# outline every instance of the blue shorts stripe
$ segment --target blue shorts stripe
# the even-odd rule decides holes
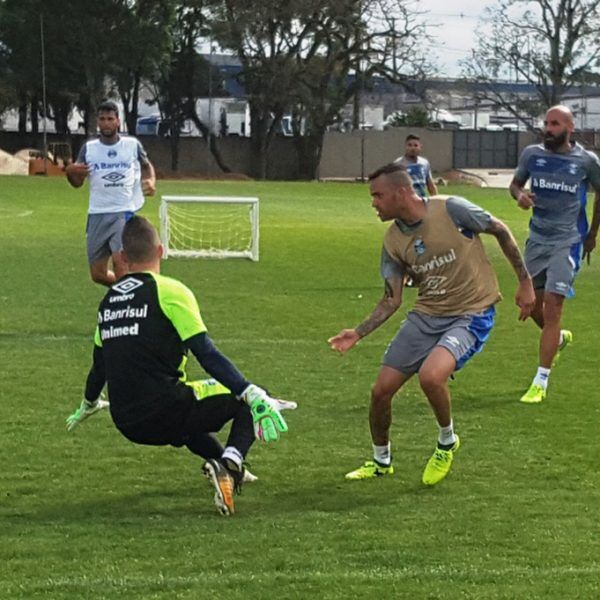
[[[467,361],[482,350],[489,337],[494,324],[496,311],[493,305],[483,313],[473,317],[467,329],[471,333],[475,336],[475,341],[469,350],[464,354],[460,358],[457,362],[455,370],[459,370],[465,365]]]

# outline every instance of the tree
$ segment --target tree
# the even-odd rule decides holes
[[[584,82],[584,74],[600,67],[600,47],[598,33],[600,26],[600,0],[499,0],[496,6],[486,9],[486,20],[489,26],[481,28],[472,57],[463,63],[463,74],[467,79],[481,83],[480,99],[490,100],[509,111],[518,119],[530,126],[532,118],[559,102],[567,90]],[[504,91],[495,82],[504,78],[529,83],[532,89],[531,95],[525,97],[513,91]]]
[[[175,13],[175,2],[171,0],[128,0],[123,7],[122,17],[113,36],[114,41],[110,48],[112,57],[108,69],[124,108],[124,120],[128,132],[133,135],[136,131],[141,83],[149,78],[170,61],[171,39],[170,35]]]
[[[417,22],[410,0],[265,0],[259,3],[249,3],[242,0],[224,0],[213,3],[213,34],[221,45],[234,51],[241,62],[240,79],[246,89],[251,115],[252,175],[259,178],[265,178],[267,151],[285,113],[292,113],[301,177],[314,178],[319,161],[324,132],[338,117],[343,106],[365,86],[369,78],[376,74],[398,77],[401,67],[421,61],[418,44],[424,26]]]
[[[251,145],[251,175],[264,180],[267,169],[267,152],[291,98],[290,92],[296,72],[295,60],[301,51],[306,32],[296,17],[315,1],[302,2],[298,0],[263,0],[257,4],[243,0],[217,0],[211,6],[211,33],[221,46],[233,50],[241,64],[240,82],[244,85],[250,109]]]
[[[210,75],[211,67],[208,62],[198,55],[196,48],[198,40],[206,34],[205,4],[204,0],[189,0],[178,4],[170,30],[171,49],[169,62],[161,64],[159,72],[155,74],[153,88],[155,102],[158,104],[162,117],[169,125],[169,135],[171,143],[171,166],[174,171],[178,171],[178,159],[180,132],[187,118],[192,120],[208,141],[211,152],[217,163],[224,172],[231,171],[223,161],[218,150],[215,134],[199,117],[196,110],[197,99],[207,95],[212,82]],[[216,93],[223,92],[217,86],[212,92]]]
[[[32,127],[37,127],[38,109],[37,98],[41,93],[40,29],[39,13],[40,5],[40,0],[4,0],[0,5],[0,42],[5,70],[5,80],[7,87],[13,89],[12,99],[19,111],[19,121],[18,128],[21,133],[26,132],[27,116],[30,112]]]
[[[300,177],[311,179],[316,177],[322,149],[324,135],[327,128],[338,120],[342,110],[352,98],[356,100],[355,128],[358,128],[361,97],[372,84],[374,76],[394,82],[405,81],[409,76],[414,79],[424,75],[428,65],[422,53],[422,46],[426,38],[424,25],[410,3],[402,0],[344,0],[320,5],[320,11],[312,37],[313,46],[299,61],[302,68],[296,80],[297,97],[293,106],[294,137],[299,160]]]
[[[423,106],[411,107],[406,113],[395,113],[386,120],[389,127],[427,127],[431,122],[429,115],[429,111]]]

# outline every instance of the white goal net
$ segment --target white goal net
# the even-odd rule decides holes
[[[178,196],[171,195],[161,197],[160,212],[160,220],[161,240],[164,246],[166,257],[197,257],[218,258],[243,257],[258,261],[259,255],[259,198],[237,197]]]

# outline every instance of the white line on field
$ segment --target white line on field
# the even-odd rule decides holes
[[[572,566],[535,567],[513,566],[493,569],[465,568],[453,568],[449,566],[436,565],[430,568],[403,567],[398,569],[376,568],[369,570],[355,570],[343,572],[330,572],[312,571],[296,572],[292,569],[288,576],[291,584],[296,578],[299,580],[314,579],[326,580],[330,579],[359,581],[363,580],[401,580],[425,577],[434,577],[440,579],[446,579],[450,577],[469,578],[471,582],[483,581],[487,578],[494,578],[510,576],[517,577],[543,577],[554,579],[561,576],[588,575],[597,575],[600,571],[600,565],[592,565],[584,567]],[[204,584],[210,580],[217,582],[225,580],[247,582],[249,574],[231,572],[224,576],[222,572],[217,571],[213,572],[207,571],[194,576],[166,576],[161,573],[155,576],[88,577],[84,576],[53,578],[45,580],[45,587],[78,586],[100,586],[111,585],[116,586],[157,584],[161,585]],[[281,571],[267,572],[263,571],[251,578],[257,580],[281,577]]]

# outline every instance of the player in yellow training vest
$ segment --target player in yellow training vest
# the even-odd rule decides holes
[[[494,322],[495,305],[501,298],[496,277],[479,238],[479,233],[489,233],[495,237],[519,279],[516,301],[522,321],[530,315],[535,299],[532,283],[514,238],[506,225],[481,208],[460,197],[423,199],[414,191],[410,177],[402,165],[392,163],[380,168],[369,176],[372,203],[381,221],[393,221],[384,238],[381,262],[381,273],[385,283],[384,295],[368,318],[354,329],[345,329],[328,340],[332,349],[344,353],[388,319],[401,305],[405,276],[411,277],[418,288],[418,296],[414,307],[385,352],[381,369],[372,390],[369,418],[373,445],[374,459],[346,475],[347,479],[364,479],[393,473],[390,439],[391,402],[394,395],[415,373],[433,410],[439,429],[437,446],[424,471],[422,480],[425,485],[435,485],[447,475],[460,442],[454,431],[447,381],[454,371],[460,369],[472,356],[483,348]]]

